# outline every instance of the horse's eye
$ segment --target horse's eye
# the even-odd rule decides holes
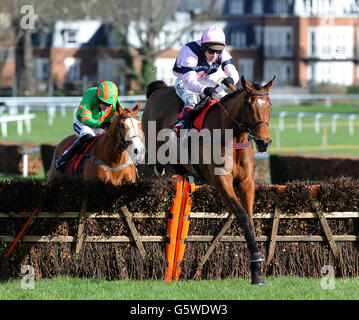
[[[250,103],[248,106],[248,110],[251,112],[253,112],[253,107]]]
[[[122,123],[121,122],[120,127],[123,129],[125,129],[125,125]]]

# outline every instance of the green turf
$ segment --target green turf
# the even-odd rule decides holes
[[[359,102],[351,101],[347,102],[336,103],[329,107],[322,104],[300,105],[296,106],[296,105],[285,106],[287,105],[278,106],[274,105],[273,107],[273,111],[280,111],[303,112],[309,112],[332,113],[340,113],[355,114],[359,114]]]
[[[238,300],[242,299],[259,300],[359,300],[359,278],[334,278],[334,287],[330,288],[324,279],[291,277],[267,277],[265,286],[255,286],[250,284],[250,280],[246,279],[209,280],[197,281],[182,281],[167,283],[162,280],[154,281],[150,280],[142,281],[129,280],[111,281],[92,279],[78,279],[62,277],[54,279],[34,281],[34,289],[22,289],[20,280],[10,281],[0,283],[0,299],[30,299],[45,300],[52,299],[57,300],[92,299],[119,299],[178,300],[182,299],[189,300]]]
[[[320,118],[321,130],[320,134],[316,134],[314,130],[314,117],[305,117],[302,119],[303,123],[303,128],[302,132],[297,132],[296,125],[297,117],[284,117],[285,131],[279,131],[278,126],[278,116],[271,116],[270,130],[273,142],[272,147],[267,151],[270,153],[301,153],[336,155],[349,155],[359,156],[359,119],[355,119],[354,135],[350,137],[348,127],[348,119],[340,118],[337,121],[337,132],[332,135],[331,128],[331,117]],[[15,123],[8,124],[8,136],[3,140],[18,141],[25,141],[37,143],[56,143],[60,141],[65,137],[73,133],[72,125],[73,119],[73,112],[68,110],[64,118],[58,110],[55,117],[53,126],[49,126],[47,112],[36,112],[36,118],[32,120],[31,125],[32,128],[31,133],[27,134],[24,127],[24,132],[23,136],[18,136]],[[336,113],[359,114],[359,104],[350,103],[334,104],[329,108],[324,105],[281,106],[273,106],[273,112],[285,111],[298,112],[302,111],[307,112]]]

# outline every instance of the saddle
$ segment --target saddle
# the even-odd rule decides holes
[[[84,165],[85,160],[89,157],[89,153],[91,149],[94,145],[97,140],[102,134],[99,135],[92,138],[94,139],[89,140],[73,157],[66,165],[65,171],[72,176],[75,177],[82,173]]]
[[[208,111],[212,106],[218,102],[218,100],[211,100],[205,99],[200,102],[190,111],[183,117],[186,118],[186,119],[189,125],[189,129],[195,128],[199,131],[203,129],[203,126],[204,120]],[[174,129],[176,133],[177,137],[181,136],[180,135],[180,131],[179,133],[180,128],[176,127]],[[182,118],[182,111],[178,113],[177,118],[177,122],[181,120]],[[169,128],[173,127],[175,123],[170,123]]]

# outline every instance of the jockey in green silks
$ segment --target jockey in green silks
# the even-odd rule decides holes
[[[86,90],[79,106],[76,112],[76,115],[74,119],[73,126],[76,136],[79,137],[72,145],[56,162],[56,168],[59,170],[63,170],[66,164],[91,138],[100,134],[105,130],[102,130],[110,126],[112,118],[117,114],[116,109],[117,104],[124,109],[120,101],[116,84],[110,81],[102,81],[98,87],[92,87]]]

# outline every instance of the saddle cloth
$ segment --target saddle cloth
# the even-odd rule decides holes
[[[102,134],[100,134],[92,139],[83,150],[82,147],[67,164],[65,169],[67,173],[74,177],[78,176],[82,172],[85,160],[86,159],[89,152],[97,140]]]
[[[203,129],[203,126],[204,120],[208,111],[214,104],[218,102],[218,100],[210,100],[205,107],[204,107],[198,111],[193,110],[189,112],[193,113],[192,112],[195,114],[194,115],[190,115],[190,119],[189,123],[193,125],[189,125],[191,126],[189,127],[197,129],[199,131]],[[175,127],[177,128],[174,128],[178,137],[180,136],[179,127]],[[177,118],[180,119],[182,115],[182,112],[178,113]]]

